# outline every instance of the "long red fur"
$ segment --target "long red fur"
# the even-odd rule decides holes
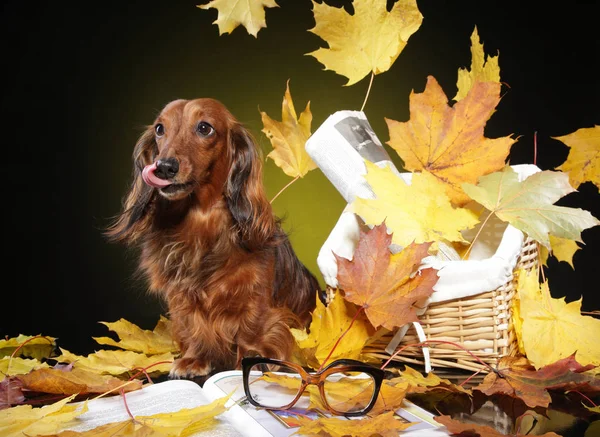
[[[243,355],[254,354],[281,359],[288,359],[294,342],[288,327],[305,327],[315,306],[320,284],[298,259],[268,201],[263,187],[261,154],[251,135],[220,102],[212,99],[177,100],[168,104],[140,138],[135,148],[133,182],[124,200],[123,209],[106,231],[107,238],[139,249],[140,272],[147,278],[150,290],[166,299],[173,330],[173,336],[182,352],[171,369],[171,377],[190,378],[238,367]],[[170,188],[157,188],[147,185],[142,178],[142,170],[150,164],[167,159],[176,159],[180,169],[172,179]],[[215,131],[209,136],[200,135],[197,127],[200,122],[208,123]],[[164,128],[163,136],[155,133],[158,123]]]

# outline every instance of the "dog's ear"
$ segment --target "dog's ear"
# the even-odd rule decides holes
[[[251,134],[237,123],[229,132],[229,156],[231,156],[231,165],[225,190],[225,197],[240,238],[240,244],[248,250],[260,247],[268,241],[276,230],[276,222],[273,216],[271,206],[265,195],[262,177],[262,162],[260,152]]]
[[[144,220],[149,204],[154,192],[153,188],[144,183],[142,176],[142,172],[145,166],[152,164],[157,154],[157,147],[155,139],[153,126],[149,126],[140,137],[134,149],[133,158],[133,176],[131,186],[124,199],[122,210],[105,232],[105,235],[112,241],[120,241],[133,242],[145,231],[149,224],[148,220]]]

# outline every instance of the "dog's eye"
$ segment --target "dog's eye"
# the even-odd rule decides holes
[[[205,122],[200,122],[197,127],[197,131],[200,135],[204,136],[208,136],[214,133],[214,128],[209,124]]]
[[[155,125],[155,132],[158,137],[159,135],[159,137],[164,135],[164,128],[163,124],[159,123]]]

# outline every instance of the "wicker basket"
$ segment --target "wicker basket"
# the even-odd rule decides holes
[[[419,319],[428,340],[448,341],[459,344],[484,362],[494,366],[501,357],[517,355],[518,350],[517,341],[511,320],[512,310],[512,300],[515,293],[515,281],[514,274],[510,281],[495,290],[470,297],[431,304]],[[455,368],[487,372],[489,369],[464,350],[448,344],[430,344],[431,367]],[[528,237],[524,241],[514,272],[520,269],[530,270],[537,268],[537,243]],[[389,360],[390,355],[384,350],[394,335],[393,331],[381,337],[364,349],[364,354],[373,359]],[[421,347],[408,347],[393,358],[394,361],[424,365],[423,354]],[[399,346],[420,343],[415,329],[411,326]]]

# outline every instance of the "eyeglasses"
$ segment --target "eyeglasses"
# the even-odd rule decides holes
[[[253,406],[269,409],[289,409],[297,403],[309,385],[316,385],[324,406],[334,415],[356,416],[365,414],[375,405],[384,375],[383,370],[355,360],[347,359],[336,360],[317,373],[309,373],[296,363],[261,357],[243,358],[242,363],[244,390],[248,400]],[[304,407],[308,406],[308,397],[304,396],[300,404]]]

